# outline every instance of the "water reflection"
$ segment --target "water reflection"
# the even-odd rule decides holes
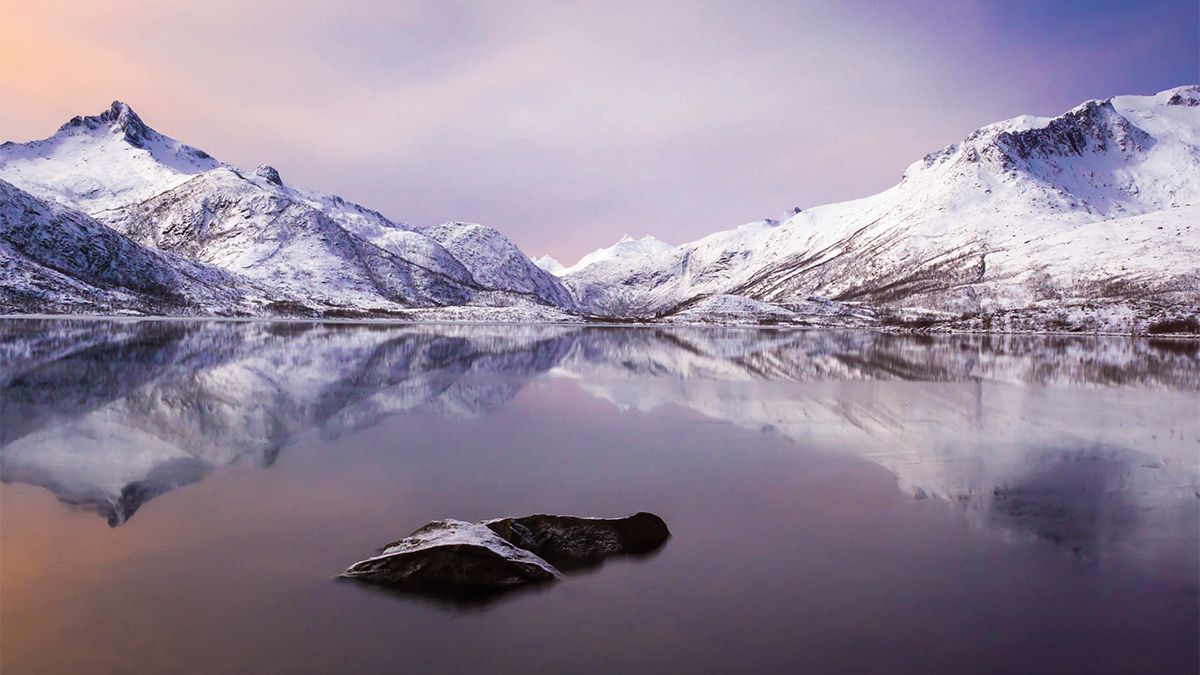
[[[46,320],[0,322],[0,478],[47,488],[65,503],[96,511],[113,527],[125,522],[147,501],[237,462],[269,467],[287,446],[309,432],[330,440],[375,424],[388,417],[420,410],[453,417],[484,415],[503,406],[535,377],[571,378],[584,390],[623,409],[648,410],[675,404],[752,430],[856,455],[887,468],[910,495],[955,503],[972,523],[1013,537],[1050,540],[1086,557],[1107,546],[1141,546],[1184,523],[1200,497],[1200,426],[1197,422],[1200,358],[1196,343],[1116,338],[1005,336],[905,336],[865,332],[485,326],[353,326],[336,324]]]

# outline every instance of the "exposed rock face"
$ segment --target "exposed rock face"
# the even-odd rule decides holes
[[[1105,101],[1094,100],[1086,102],[1063,115],[1050,121],[1046,126],[997,133],[993,143],[1007,153],[1010,162],[1005,162],[1005,167],[1009,167],[1014,156],[1022,160],[1057,157],[1083,156],[1088,152],[1103,153],[1115,146],[1126,159],[1136,152],[1145,152],[1155,143],[1152,137],[1116,111],[1111,100]]]
[[[111,125],[115,133],[120,133],[125,140],[135,147],[142,148],[151,137],[152,132],[135,112],[126,104],[118,100],[113,102],[109,109],[97,115],[89,116],[76,116],[61,127],[60,131],[76,128],[84,128],[93,130]]]
[[[282,186],[283,184],[281,177],[277,169],[269,165],[264,164],[259,166],[254,172],[256,176],[263,178],[272,183],[278,186]]]
[[[519,518],[507,518],[475,523],[452,520],[432,521],[405,538],[387,545],[375,556],[351,565],[339,576],[393,586],[402,590],[440,594],[485,594],[502,592],[526,585],[550,582],[561,578],[560,568],[567,571],[599,565],[605,558],[615,555],[644,555],[660,548],[670,536],[666,523],[654,514],[640,512],[619,520],[538,514]]]
[[[619,520],[538,514],[519,518],[507,518],[484,522],[486,526],[512,544],[532,552],[563,570],[580,569],[597,565],[611,555],[636,555],[649,553],[661,547],[671,535],[664,521],[654,514],[640,512]]]

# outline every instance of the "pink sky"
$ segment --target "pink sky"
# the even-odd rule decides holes
[[[336,193],[418,226],[452,219],[484,222],[507,233],[531,255],[552,254],[568,262],[625,234],[652,233],[675,244],[786,210],[872,194],[893,184],[907,164],[987,123],[1022,113],[1057,114],[1088,98],[1153,91],[1200,80],[1200,11],[1195,1],[1105,2],[850,2],[287,2],[5,1],[0,8],[0,138],[20,141],[44,137],[73,115],[99,113],[114,99],[126,100],[153,127],[243,168],[270,162],[291,184]]]

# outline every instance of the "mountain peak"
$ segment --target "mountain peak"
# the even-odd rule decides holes
[[[203,151],[181,143],[149,127],[128,104],[116,99],[99,114],[73,117],[48,138],[4,145],[0,149],[0,172],[15,185],[40,197],[66,204],[86,214],[123,207],[176,187],[193,176],[223,165]]]
[[[1086,153],[1115,151],[1126,155],[1145,152],[1155,142],[1146,132],[1132,123],[1115,109],[1112,99],[1090,100],[1051,120],[1045,126],[1013,131],[1004,131],[996,135],[994,142],[1004,154],[1004,160],[1028,160],[1032,158],[1065,157],[1070,155],[1081,156]]]
[[[562,272],[565,268],[563,264],[553,257],[549,255],[544,255],[531,260],[536,266],[551,274],[557,275]]]
[[[114,133],[120,133],[128,143],[136,147],[144,147],[152,132],[129,105],[119,100],[114,100],[109,108],[100,114],[89,116],[76,116],[58,130],[63,131],[75,128],[96,129],[107,126],[111,128]]]
[[[628,234],[625,234],[618,240],[617,245],[626,244],[643,244],[649,246],[654,246],[665,245],[665,243],[652,235],[645,235],[639,238],[637,238]]]

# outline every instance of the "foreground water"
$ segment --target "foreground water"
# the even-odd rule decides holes
[[[922,337],[830,332],[479,326],[361,326],[288,323],[6,321],[0,332],[0,671],[25,672],[718,671],[722,670],[1194,672],[1200,657],[1200,349],[1195,342],[1055,337]],[[639,510],[661,514],[675,535],[653,558],[615,561],[549,588],[470,607],[386,593],[331,579],[343,567],[434,518],[474,519],[539,512],[613,516]]]

